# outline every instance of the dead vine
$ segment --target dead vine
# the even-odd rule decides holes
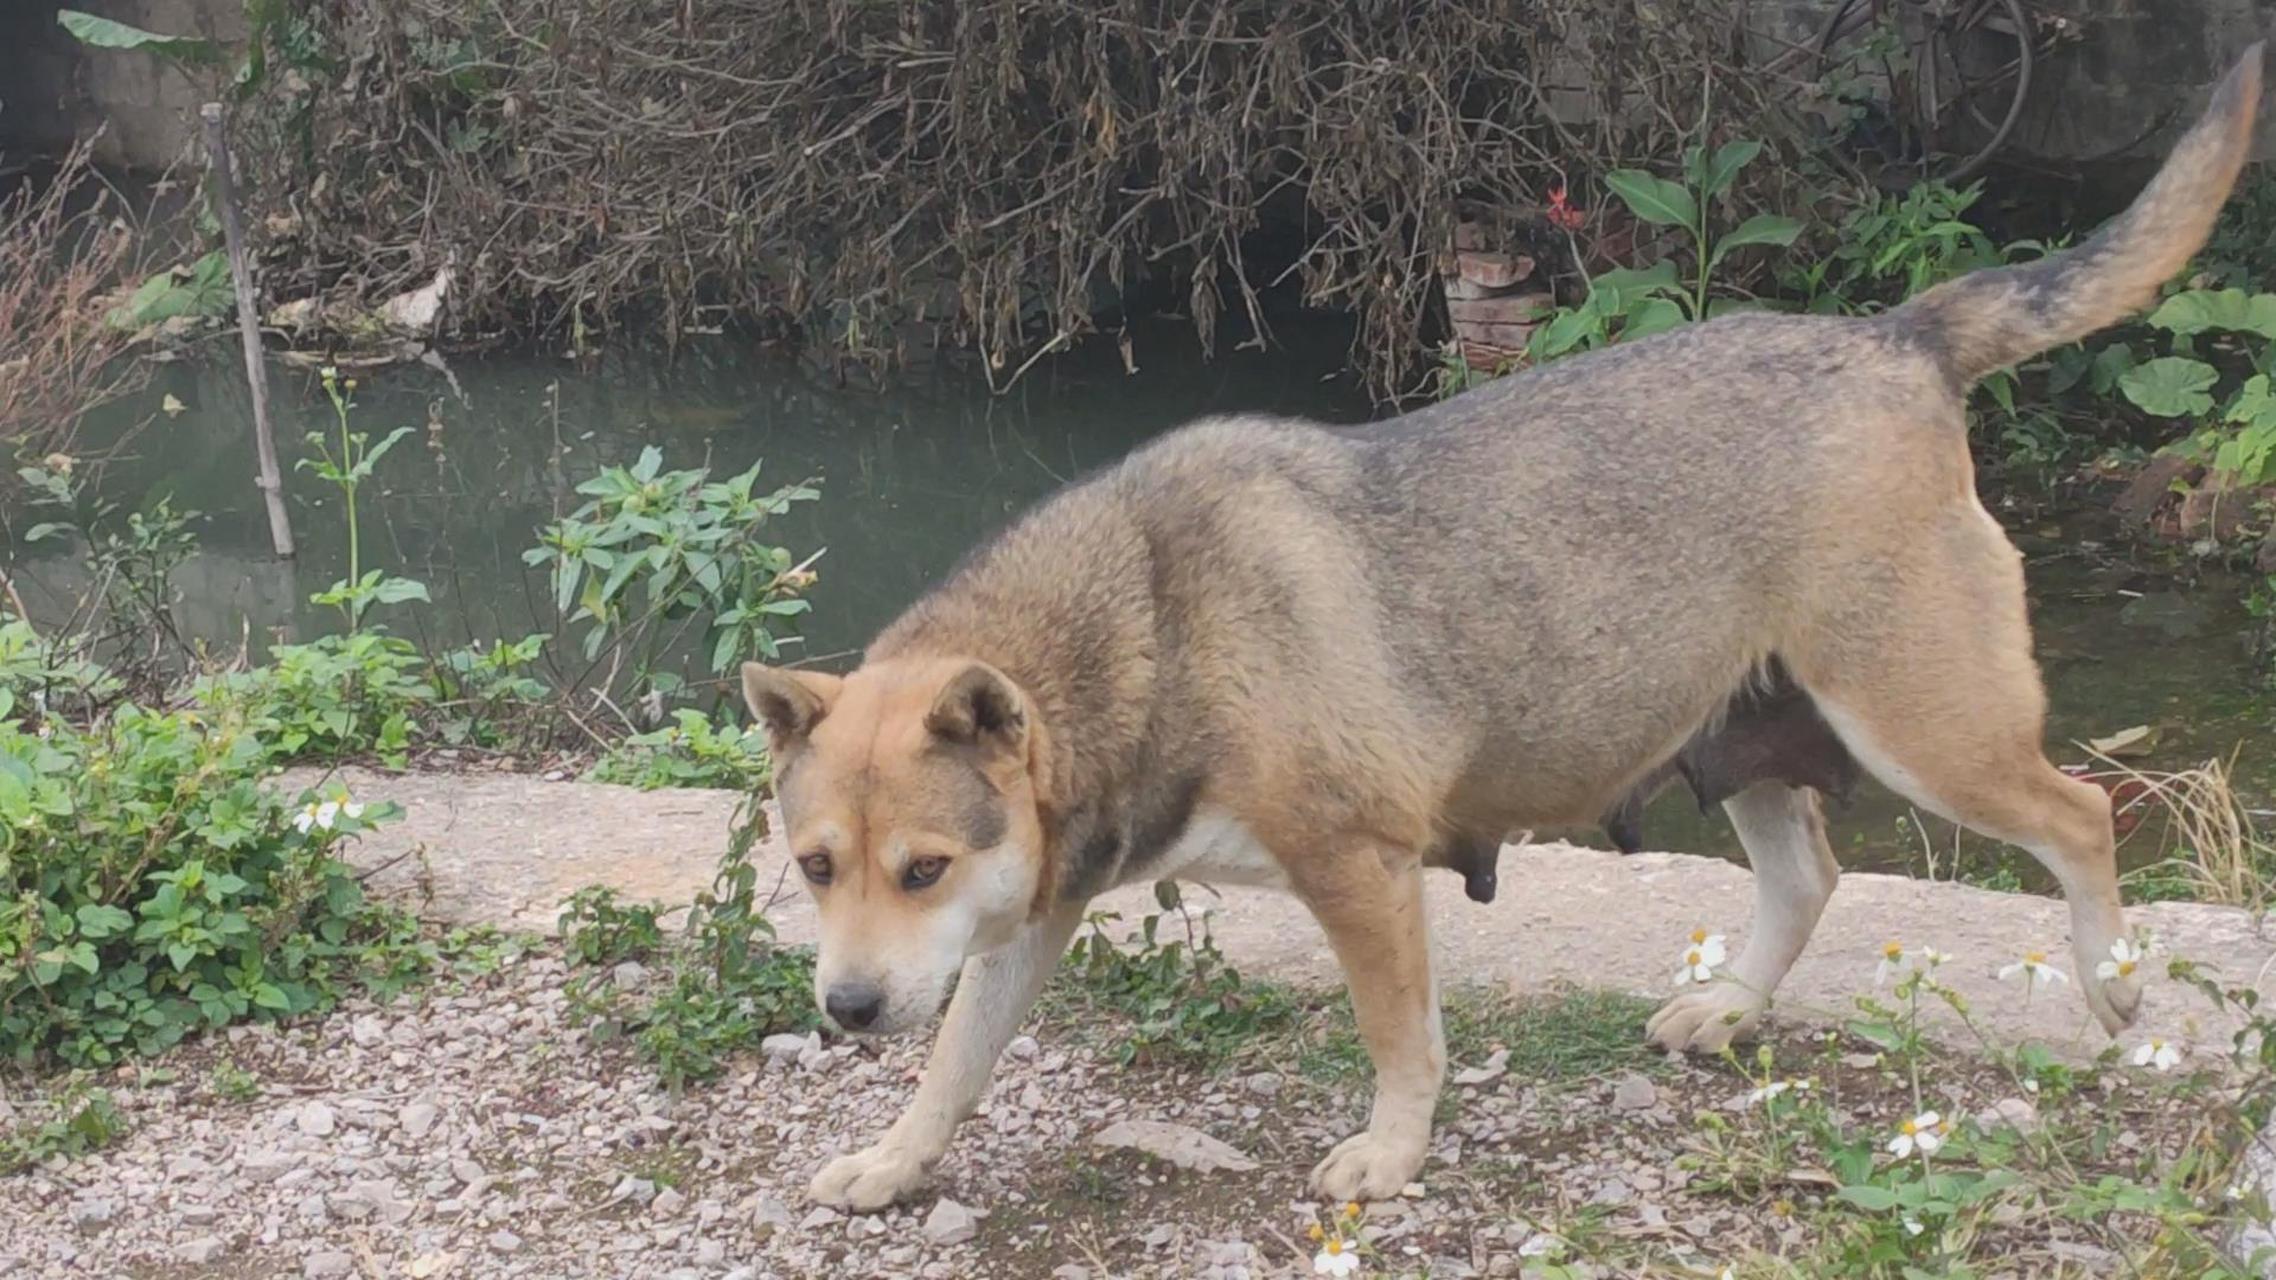
[[[0,443],[11,443],[26,455],[68,448],[80,416],[135,389],[146,371],[125,357],[134,335],[107,321],[109,295],[136,257],[136,233],[126,221],[115,216],[107,190],[89,204],[87,193],[99,190],[89,160],[91,143],[82,143],[65,156],[53,175],[0,200]]]

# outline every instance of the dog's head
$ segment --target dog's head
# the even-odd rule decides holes
[[[966,958],[1008,943],[1028,917],[1042,881],[1043,839],[1034,766],[1041,729],[1022,690],[988,664],[965,660],[905,659],[873,663],[844,678],[747,664],[742,671],[745,700],[770,735],[775,782],[790,851],[817,904],[820,925],[815,996],[825,1015],[848,1031],[885,1035],[907,1030],[933,1015]]]

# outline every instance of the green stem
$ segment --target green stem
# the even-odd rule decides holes
[[[1706,227],[1706,210],[1704,206],[1704,193],[1702,193],[1702,206],[1700,210],[1700,223],[1694,230],[1698,262],[1697,284],[1692,307],[1692,320],[1697,322],[1705,318],[1704,311],[1707,301],[1710,273],[1709,243]]]
[[[348,542],[348,582],[351,596],[343,605],[352,635],[358,628],[360,610],[352,593],[360,583],[360,542],[356,498],[357,484],[353,474],[354,463],[346,402],[342,399],[335,401],[342,445],[341,456]]]

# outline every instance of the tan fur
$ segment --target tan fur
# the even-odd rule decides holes
[[[1432,852],[1527,826],[1592,821],[1667,762],[1767,663],[1780,662],[1858,763],[1920,805],[2027,848],[2053,868],[2070,900],[2079,985],[2108,1029],[2132,1019],[2139,988],[2095,980],[2092,969],[2122,930],[2106,797],[2048,766],[2019,556],[1975,498],[1962,398],[1975,376],[2117,319],[2196,251],[2245,154],[2260,77],[2256,46],[2134,209],[2076,251],[1960,280],[1869,320],[1749,315],[1713,321],[1512,377],[1400,419],[1344,432],[1252,417],[1178,431],[1033,511],[886,631],[845,679],[747,667],[747,700],[770,730],[791,851],[822,867],[817,998],[876,1032],[906,1030],[930,1016],[960,968],[964,974],[913,1108],[877,1145],[828,1165],[812,1184],[817,1199],[870,1210],[917,1189],[1093,894],[1161,871],[1193,827],[1215,842],[1254,839],[1317,917],[1346,972],[1378,1081],[1371,1123],[1314,1170],[1315,1188],[1337,1198],[1391,1195],[1420,1168],[1444,1060],[1419,880]],[[1714,1051],[1751,1025],[1806,941],[1836,874],[1815,793],[1770,776],[1725,801],[1758,874],[1755,928],[1725,980],[1671,1002],[1650,1028],[1669,1047]]]

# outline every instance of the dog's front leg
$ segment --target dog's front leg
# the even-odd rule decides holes
[[[1311,1173],[1315,1191],[1334,1200],[1374,1200],[1392,1197],[1417,1174],[1426,1156],[1433,1113],[1442,1082],[1445,1058],[1439,1004],[1428,941],[1420,862],[1411,856],[1385,857],[1362,848],[1294,868],[1295,889],[1319,921],[1346,976],[1359,1029],[1376,1071],[1376,1090],[1368,1129],[1340,1143]]]
[[[1083,903],[1058,906],[1003,947],[967,961],[910,1106],[877,1143],[861,1151],[831,1160],[812,1180],[808,1194],[818,1203],[865,1212],[880,1210],[918,1190],[945,1151],[956,1126],[974,1111],[984,1096],[996,1061],[1017,1031],[1083,916]]]

